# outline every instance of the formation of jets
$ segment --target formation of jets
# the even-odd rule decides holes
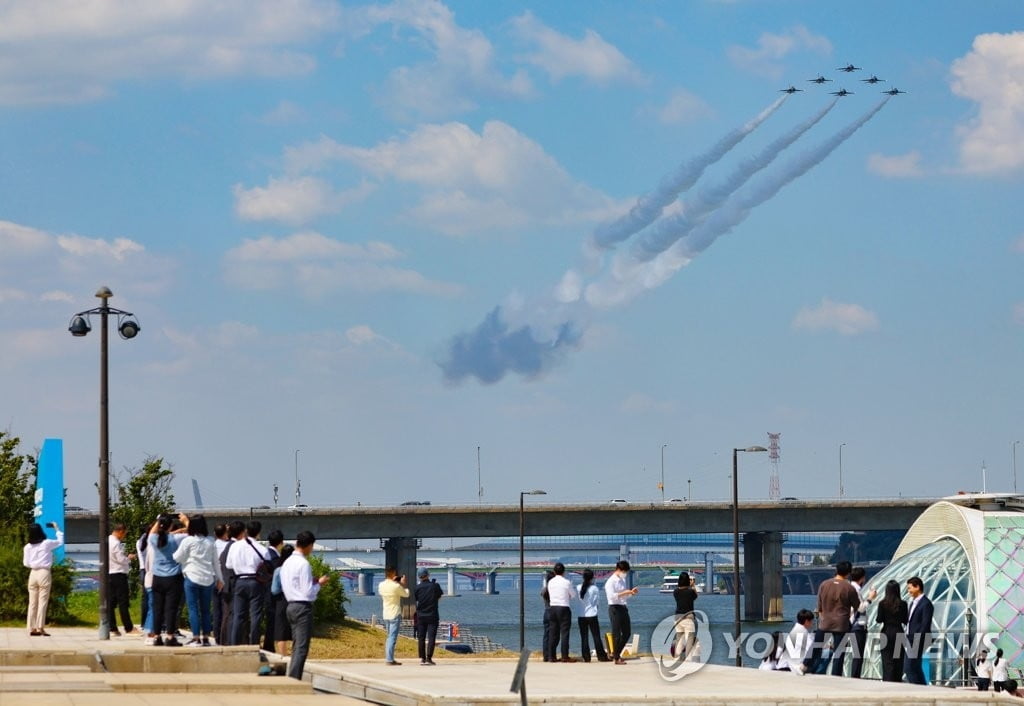
[[[842,67],[837,67],[837,71],[848,73],[861,70],[861,68],[850,63]],[[807,79],[808,82],[815,83],[821,85],[827,82],[832,82],[832,79],[827,78],[820,73],[816,78]],[[885,81],[885,79],[880,78],[876,75],[872,74],[869,78],[861,79],[861,81],[872,85]],[[844,88],[829,93],[838,97],[845,97],[854,93]],[[780,91],[791,95],[797,92],[802,92],[803,90],[791,85],[788,88],[780,89]],[[907,92],[893,88],[882,92],[886,94],[893,96]]]

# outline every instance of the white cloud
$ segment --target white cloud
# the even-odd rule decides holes
[[[854,335],[877,329],[879,324],[877,317],[874,313],[856,304],[849,304],[832,301],[825,297],[817,307],[804,307],[797,314],[792,323],[793,329],[816,330],[833,330],[843,335]]]
[[[412,132],[368,148],[344,145],[328,138],[286,149],[285,161],[290,169],[302,171],[321,168],[334,161],[346,161],[381,179],[388,178],[417,185],[426,191],[422,199],[406,216],[448,235],[463,235],[483,230],[541,224],[563,224],[593,221],[605,217],[615,206],[605,195],[575,180],[538,144],[507,124],[499,121],[488,121],[479,134],[463,123],[434,124],[421,126]]]
[[[925,172],[920,165],[921,153],[915,150],[902,155],[888,156],[876,153],[869,155],[867,165],[869,171],[889,178],[907,178],[923,176]]]
[[[970,53],[953,62],[951,69],[951,88],[954,93],[977,103],[977,115],[957,130],[960,137],[960,165],[967,172],[982,173],[1007,171],[1024,167],[1024,32],[1019,31],[1007,34],[983,34],[975,37]]]
[[[313,57],[293,47],[338,26],[339,8],[329,0],[220,0],[215,3],[198,0],[92,0],[49,0],[45,2],[0,3],[0,105],[70,103],[96,100],[108,94],[116,81],[169,77],[197,80],[243,75],[282,76],[307,73],[316,66]]]
[[[454,13],[442,3],[435,0],[399,0],[386,5],[374,5],[350,10],[347,15],[364,33],[381,24],[410,28],[418,35],[414,42],[421,45],[425,43],[433,53],[433,59],[420,64],[400,67],[392,71],[379,96],[381,103],[399,117],[438,117],[475,109],[477,96],[524,98],[532,95],[532,86],[524,71],[506,77],[496,66],[493,45],[481,31],[461,27],[456,23]]]
[[[822,56],[829,56],[832,52],[832,44],[826,37],[814,34],[802,25],[796,25],[779,34],[765,32],[759,37],[755,49],[731,44],[727,49],[727,56],[737,67],[755,74],[777,79],[783,75],[784,67],[781,60],[795,51],[807,50]]]
[[[257,239],[245,239],[241,245],[228,252],[230,258],[238,261],[259,262],[287,262],[291,261],[342,258],[370,260],[387,260],[399,258],[403,255],[390,244],[374,241],[361,245],[334,240],[314,231],[302,231],[280,239],[267,236]]]
[[[0,304],[26,300],[30,297],[27,292],[19,289],[9,288],[0,288]]]
[[[258,121],[266,125],[275,126],[287,125],[302,122],[306,117],[305,111],[298,105],[290,101],[281,100],[274,108],[258,117]]]
[[[711,115],[713,111],[703,99],[682,88],[676,88],[670,94],[665,104],[655,107],[644,108],[642,112],[649,114],[653,114],[658,121],[667,125],[676,125],[696,121]]]
[[[544,70],[556,84],[565,78],[578,76],[594,83],[605,84],[616,82],[638,83],[645,80],[639,69],[614,46],[606,41],[594,30],[586,30],[582,39],[574,39],[558,32],[547,26],[528,11],[512,21],[513,29],[520,39],[536,46],[536,50],[524,57],[525,61]]]
[[[229,284],[242,289],[267,291],[276,289],[294,287],[310,298],[320,298],[336,291],[343,290],[371,293],[393,291],[441,296],[456,296],[462,292],[460,285],[429,279],[417,271],[378,263],[400,257],[401,253],[388,244],[375,242],[357,245],[331,239],[314,232],[302,232],[278,240],[269,236],[254,240],[246,240],[239,246],[228,251],[224,259],[225,278]]]
[[[0,220],[0,278],[5,290],[23,292],[27,301],[48,303],[78,301],[94,292],[99,281],[116,289],[124,288],[138,295],[161,291],[168,285],[175,263],[150,253],[138,242],[124,237],[105,239],[73,234],[54,234],[28,226]],[[67,292],[79,292],[77,297]]]
[[[373,190],[373,186],[366,182],[350,190],[336,191],[328,184],[314,176],[271,178],[267,186],[245,189],[240,183],[233,186],[236,213],[242,220],[257,221],[274,221],[292,225],[301,225],[324,215],[339,212],[348,205],[365,199]]]
[[[620,407],[621,411],[629,414],[662,413],[669,413],[675,411],[675,404],[671,401],[658,400],[648,395],[639,393],[632,393],[622,403]]]
[[[43,231],[37,229],[7,221],[0,221],[0,252],[8,257],[37,252],[41,252],[47,249],[52,243],[52,237]]]

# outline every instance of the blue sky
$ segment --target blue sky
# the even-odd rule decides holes
[[[981,487],[984,461],[989,491],[1011,488],[1012,441],[1024,438],[1024,208],[1024,16],[1019,2],[856,3],[780,2],[343,3],[324,0],[100,1],[0,2],[0,370],[2,423],[32,449],[48,437],[64,438],[69,503],[96,507],[98,336],[74,339],[65,330],[71,314],[94,306],[97,286],[113,289],[112,306],[136,312],[143,329],[137,340],[111,340],[111,444],[114,468],[137,466],[151,453],[174,464],[183,501],[197,478],[209,504],[270,504],[275,482],[285,505],[294,498],[295,449],[306,503],[477,502],[477,446],[485,502],[515,502],[519,490],[542,487],[550,500],[658,500],[663,445],[667,497],[727,497],[732,447],[767,443],[766,431],[781,432],[781,483],[784,496],[836,496],[840,443],[847,496],[940,495]],[[762,453],[742,458],[741,495],[767,498],[770,461]],[[623,227],[636,204],[648,205],[653,225]],[[665,252],[641,252],[652,231],[667,237]]]

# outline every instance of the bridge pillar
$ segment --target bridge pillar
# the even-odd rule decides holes
[[[371,596],[374,595],[374,585],[373,581],[374,577],[374,572],[371,570],[361,569],[357,576],[357,595]]]
[[[383,546],[385,558],[385,567],[395,567],[400,576],[405,576],[410,589],[414,587],[417,580],[416,571],[416,551],[420,544],[419,538],[401,537],[392,537],[384,541]],[[411,621],[415,610],[415,603],[411,597],[402,599],[402,618]]]
[[[761,622],[764,618],[763,563],[762,533],[756,532],[748,532],[743,535],[743,566],[742,589],[744,600],[744,617],[746,621]]]
[[[497,570],[492,569],[485,575],[485,595],[494,595],[498,594],[496,587]]]
[[[763,533],[763,557],[764,583],[763,587],[767,611],[766,620],[770,622],[781,622],[783,618],[783,578],[782,555],[783,537],[781,532],[772,531]]]
[[[447,569],[447,596],[456,596],[456,588],[455,567],[450,565]]]

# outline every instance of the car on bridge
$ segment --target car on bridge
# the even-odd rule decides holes
[[[406,501],[399,504],[402,506],[427,506],[431,505],[431,501],[421,501],[409,500],[411,501]]]

